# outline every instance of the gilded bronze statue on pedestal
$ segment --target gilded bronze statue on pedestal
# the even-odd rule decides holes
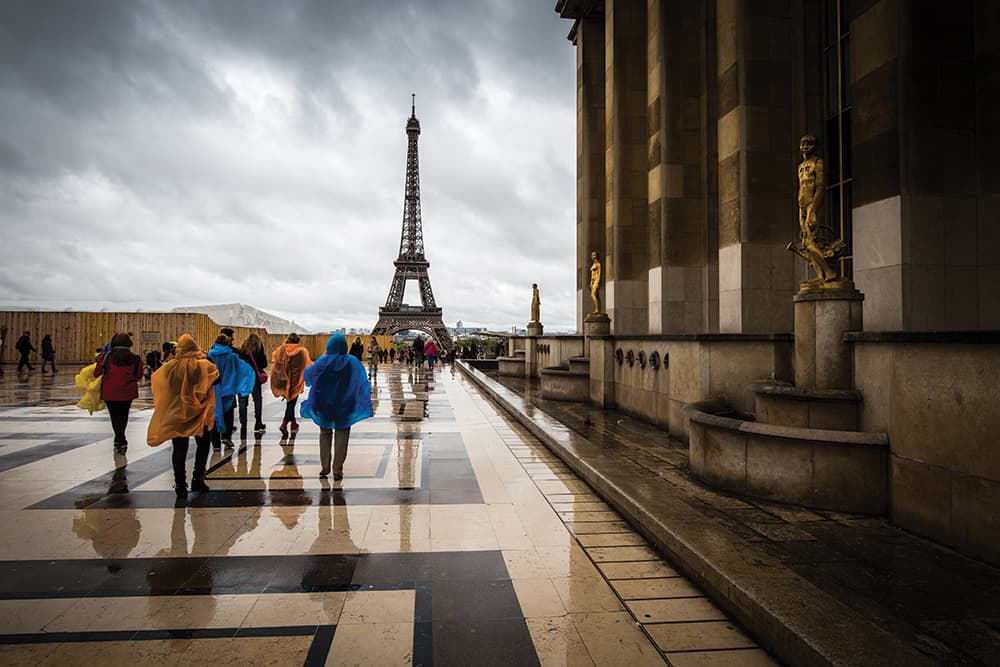
[[[596,314],[601,312],[600,308],[599,291],[601,280],[602,269],[597,252],[593,250],[591,254],[592,263],[590,269],[590,290],[594,308],[593,313]]]
[[[799,146],[803,159],[798,168],[799,187],[798,192],[800,246],[790,241],[786,248],[807,260],[816,272],[817,276],[802,283],[802,289],[814,289],[832,286],[840,281],[840,273],[835,266],[846,250],[846,246],[842,239],[838,238],[829,227],[820,224],[821,205],[825,187],[824,161],[815,154],[816,138],[808,133],[802,137]]]
[[[540,298],[537,284],[533,283],[532,288],[533,289],[531,304],[531,322],[540,322]]]

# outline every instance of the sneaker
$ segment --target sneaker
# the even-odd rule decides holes
[[[266,425],[264,424],[260,424],[256,426],[255,425],[254,432],[256,434],[263,434],[266,430]]]
[[[319,473],[319,477],[323,478],[327,477],[330,473],[330,469],[322,469]]]
[[[285,424],[283,424],[279,427],[279,431],[283,437],[287,437],[289,434],[288,430]]]
[[[203,479],[192,480],[191,490],[195,492],[206,492],[210,490],[210,488]]]
[[[343,480],[344,476],[342,472],[340,473],[334,473],[333,476],[333,480],[335,481],[339,481]]]
[[[175,485],[175,491],[177,499],[182,499],[186,498],[188,494],[188,490],[186,485]]]
[[[224,439],[223,439],[221,443],[225,448],[229,449],[234,448],[234,444],[232,440],[228,438]]]
[[[122,455],[126,454],[127,450],[127,445],[115,445],[115,453],[121,455]]]
[[[290,426],[290,432],[293,433],[297,433],[299,430],[299,424],[296,422],[292,422]]]

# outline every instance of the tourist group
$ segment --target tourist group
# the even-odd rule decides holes
[[[314,421],[320,429],[321,478],[332,474],[334,480],[342,480],[351,425],[372,416],[371,387],[360,359],[349,354],[345,335],[337,333],[328,340],[325,353],[314,362],[294,332],[267,357],[259,336],[251,332],[238,348],[234,346],[232,329],[223,327],[210,350],[202,350],[190,334],[182,334],[174,344],[165,345],[162,353],[154,363],[159,365],[149,376],[154,410],[147,430],[147,444],[156,447],[170,440],[176,495],[184,499],[189,491],[208,492],[205,476],[210,446],[216,449],[232,446],[237,405],[239,412],[240,436],[246,437],[250,399],[254,406],[254,432],[261,435],[267,429],[262,419],[262,386],[267,383],[275,397],[285,400],[284,416],[279,428],[283,437],[300,430],[294,408],[307,385],[311,391],[300,407],[301,417]],[[116,454],[125,455],[128,445],[125,433],[132,401],[139,397],[139,380],[145,376],[142,357],[132,352],[133,341],[128,333],[117,333],[92,363],[77,374],[76,385],[84,394],[77,406],[93,411],[107,408],[110,417]],[[189,488],[185,466],[191,437],[196,443],[193,474]]]

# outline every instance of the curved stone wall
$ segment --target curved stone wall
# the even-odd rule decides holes
[[[740,415],[722,416],[731,410],[719,401],[703,401],[686,405],[682,412],[689,421],[689,452],[692,471],[707,484],[742,495],[829,510],[877,514],[885,514],[888,508],[888,437],[882,433],[826,430],[757,423]]]

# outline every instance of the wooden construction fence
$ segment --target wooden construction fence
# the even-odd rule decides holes
[[[44,335],[50,334],[55,348],[56,364],[81,365],[92,362],[96,351],[108,343],[116,332],[132,333],[133,351],[145,357],[147,351],[161,348],[163,342],[177,340],[183,332],[191,334],[202,348],[209,349],[224,326],[217,324],[209,316],[198,313],[160,313],[144,312],[128,313],[94,312],[12,311],[0,311],[0,332],[3,336],[0,352],[0,363],[16,363],[19,357],[13,345],[24,331],[31,331],[31,342],[40,354],[32,354],[32,363],[40,362],[41,341]],[[270,334],[261,328],[239,327],[233,326],[235,343],[238,347],[251,333],[256,333],[261,339],[268,355],[286,340],[287,334]],[[300,334],[302,344],[314,359],[323,354],[330,334]],[[383,349],[392,344],[392,336],[374,336]],[[372,336],[361,335],[367,351]],[[348,343],[353,342],[354,336],[348,336]]]

